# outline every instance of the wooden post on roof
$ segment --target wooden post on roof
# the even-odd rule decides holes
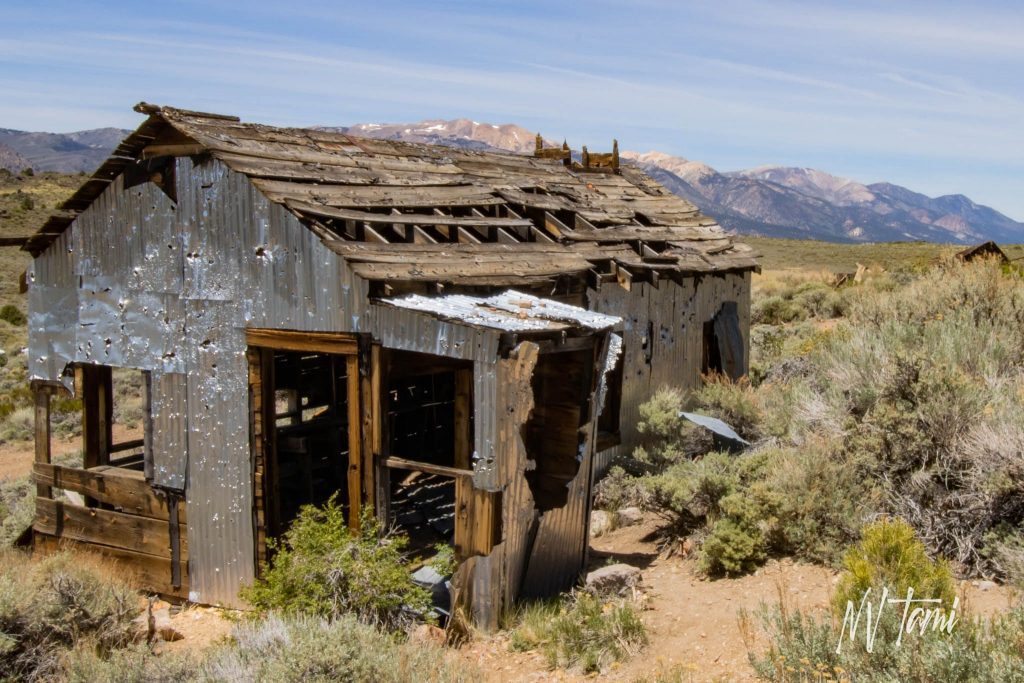
[[[49,465],[51,461],[51,445],[50,398],[51,394],[50,387],[38,382],[33,382],[32,387],[34,393],[35,403],[34,417],[35,423],[35,462],[40,464]],[[43,498],[52,498],[52,486],[37,483],[37,496]]]
[[[617,139],[613,139],[612,162],[612,167],[615,172],[617,172],[619,168],[619,152]]]
[[[585,168],[589,168],[590,164],[590,160],[589,153],[587,147],[585,144],[582,148],[581,158],[582,162],[582,166]]]
[[[540,156],[540,154],[543,149],[543,139],[540,133],[538,132],[535,139],[535,156]]]

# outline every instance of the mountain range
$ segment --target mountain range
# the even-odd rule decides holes
[[[765,166],[733,172],[721,172],[705,164],[656,151],[644,152],[622,152],[622,158],[641,167],[671,191],[691,201],[726,227],[740,234],[846,242],[919,241],[968,244],[988,240],[1015,243],[1024,242],[1024,225],[961,194],[933,198],[890,183],[864,184],[814,169],[776,166]],[[129,131],[113,127],[64,134],[38,133],[0,129],[0,168],[76,172],[93,170]],[[531,153],[535,146],[535,133],[517,125],[484,123],[465,119],[445,120],[433,119],[412,123],[365,123],[320,129],[368,137],[447,145],[470,149]]]

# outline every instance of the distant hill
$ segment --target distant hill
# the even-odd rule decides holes
[[[890,183],[864,184],[815,169],[769,166],[723,173],[701,162],[653,151],[644,153],[622,152],[622,157],[636,163],[673,192],[691,201],[726,227],[740,234],[846,242],[923,241],[946,243],[974,243],[990,239],[1014,243],[1024,242],[1024,224],[958,194],[933,198]],[[129,131],[112,127],[65,134],[37,133],[0,129],[0,168],[18,169],[30,165],[33,169],[69,172],[92,171]],[[529,153],[535,148],[535,133],[515,124],[494,124],[463,119],[431,119],[413,123],[364,123],[319,129],[347,133],[357,136],[446,145],[468,149],[495,150]]]
[[[8,148],[24,159],[33,170],[71,173],[83,171],[92,173],[130,131],[116,128],[102,128],[64,134],[0,129],[0,146]]]

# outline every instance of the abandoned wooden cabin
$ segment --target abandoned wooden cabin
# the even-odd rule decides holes
[[[267,555],[267,540],[285,531],[300,506],[338,495],[356,526],[361,503],[407,530],[415,549],[452,542],[461,564],[453,580],[457,598],[481,625],[493,627],[502,611],[519,597],[551,594],[572,585],[585,565],[592,485],[602,462],[634,442],[637,407],[659,385],[695,386],[703,372],[745,373],[752,254],[695,209],[611,154],[588,153],[580,165],[564,150],[541,149],[533,156],[480,152],[242,123],[231,117],[140,104],[146,120],[24,247],[35,257],[27,275],[30,316],[29,364],[36,400],[37,549],[64,543],[87,545],[125,563],[152,590],[209,604],[238,605],[238,588],[254,579]],[[61,467],[50,459],[50,402],[70,390],[83,400],[84,465]],[[113,429],[115,373],[133,373],[145,390],[144,438],[118,442]]]

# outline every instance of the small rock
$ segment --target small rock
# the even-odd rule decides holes
[[[614,526],[612,516],[609,512],[601,510],[593,510],[591,513],[590,528],[590,535],[593,537],[598,537],[612,530]]]
[[[998,587],[995,582],[987,580],[977,582],[977,587],[982,591],[989,591]]]
[[[680,543],[680,547],[681,555],[685,557],[689,556],[692,552],[694,548],[694,543],[692,539],[688,537],[689,538],[682,539]]]
[[[175,642],[183,639],[185,636],[175,629],[171,620],[169,608],[161,608],[153,611],[151,624],[154,635],[167,642]]]
[[[634,525],[642,522],[643,514],[639,507],[626,507],[617,511],[617,519],[619,526],[624,527]]]
[[[428,624],[421,624],[412,631],[409,637],[412,642],[425,643],[429,643],[441,646],[445,645],[446,637],[445,631],[439,627]]]
[[[639,585],[641,581],[641,572],[639,568],[621,563],[617,563],[597,569],[587,574],[585,585],[588,590],[598,593],[622,593]]]

